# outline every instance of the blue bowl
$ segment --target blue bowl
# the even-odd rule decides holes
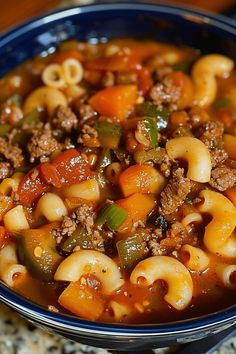
[[[28,22],[12,30],[0,38],[0,77],[29,58],[39,53],[52,53],[61,41],[72,38],[94,42],[105,41],[109,38],[126,36],[140,38],[150,38],[171,43],[188,45],[200,49],[203,53],[212,52],[222,53],[236,59],[236,22],[224,17],[172,5],[135,3],[122,3],[118,4],[104,4],[87,6],[68,9],[46,15]],[[28,320],[44,328],[79,342],[100,347],[127,350],[141,350],[145,348],[154,348],[201,339],[207,335],[219,332],[236,322],[236,306],[208,315],[193,319],[166,324],[154,325],[132,325],[102,324],[79,319],[72,316],[50,312],[18,295],[4,285],[0,283],[0,300],[14,309]]]

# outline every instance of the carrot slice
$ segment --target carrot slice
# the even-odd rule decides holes
[[[156,202],[155,201],[151,196],[144,194],[138,193],[136,193],[126,198],[116,201],[117,206],[118,205],[127,211],[128,211],[128,216],[124,222],[120,227],[118,231],[121,233],[127,233],[131,232],[132,229],[135,222],[140,221],[145,221],[148,215],[155,206]]]
[[[100,317],[104,310],[104,299],[100,296],[98,292],[87,286],[80,283],[80,281],[75,282],[71,282],[69,286],[68,286],[59,297],[58,301],[62,306],[70,311],[74,314],[89,320],[96,320]]]
[[[165,184],[165,179],[163,175],[159,171],[153,167],[148,165],[133,165],[128,168],[120,174],[119,179],[119,184],[122,191],[125,197],[138,192],[141,193],[160,193],[163,188],[164,188]]]
[[[136,102],[137,96],[137,85],[118,85],[116,86],[110,87],[98,92],[98,93],[91,97],[89,101],[93,108],[102,115],[110,117],[115,121],[121,121],[127,118],[133,107]]]

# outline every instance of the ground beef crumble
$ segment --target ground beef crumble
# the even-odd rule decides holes
[[[159,211],[161,215],[165,215],[170,214],[176,211],[177,208],[181,205],[182,205],[186,197],[189,193],[191,191],[192,183],[188,178],[184,177],[184,169],[180,168],[177,169],[177,170],[173,172],[173,176],[172,177],[169,181],[167,185],[161,193],[160,198],[160,204]]]
[[[85,228],[89,236],[91,237],[92,247],[97,250],[104,251],[105,242],[103,237],[99,230],[95,228],[94,221],[96,215],[92,207],[86,204],[83,204],[75,209],[70,216],[65,216],[61,222],[61,226],[57,229],[53,230],[53,234],[56,240],[57,244],[60,244],[62,240],[66,237],[70,237],[79,225]],[[106,237],[110,238],[112,233],[108,231],[106,234]],[[75,251],[81,248],[77,245],[74,250]]]
[[[22,150],[16,145],[14,145],[7,141],[5,138],[1,137],[0,138],[0,154],[11,164],[13,168],[19,168],[22,164],[24,160],[23,153],[22,155]]]
[[[52,121],[53,126],[57,129],[67,133],[70,133],[72,130],[77,128],[78,124],[78,120],[76,116],[73,112],[70,107],[66,107],[61,105],[60,104],[56,110],[55,115],[55,116]]]
[[[158,80],[156,81],[161,81],[164,77],[173,72],[173,68],[169,66],[161,66],[157,68],[156,68],[153,73],[154,79]]]
[[[13,170],[10,163],[8,162],[0,162],[0,180],[4,179],[8,177],[12,174]]]
[[[208,148],[210,152],[211,156],[212,167],[215,167],[220,163],[224,162],[227,158],[228,157],[227,153],[224,149],[223,137],[224,129],[224,124],[219,121],[209,121],[203,125],[200,129],[200,138],[203,142]]]
[[[211,178],[209,182],[209,183],[213,188],[218,190],[219,191],[224,191],[234,186],[236,182],[236,170],[230,168],[224,165],[220,165],[213,170],[211,174]]]
[[[91,105],[82,103],[79,103],[75,108],[77,109],[79,117],[79,123],[82,124],[87,121],[97,116],[97,114],[94,110]]]
[[[178,251],[181,247],[182,245],[187,244],[194,246],[198,245],[198,237],[192,233],[188,233],[186,229],[184,227],[181,222],[175,221],[177,222],[173,222],[169,230],[167,231],[166,236],[160,243],[161,247],[166,250],[167,253],[173,252],[174,250]]]
[[[59,150],[61,146],[60,145],[58,141],[52,136],[52,130],[48,127],[45,126],[41,129],[37,129],[33,130],[32,134],[33,134],[27,146],[30,156],[30,162],[33,163],[36,159],[40,158],[40,162],[44,162],[47,161],[47,157],[52,154],[55,150]]]
[[[77,141],[78,143],[82,143],[84,146],[93,147],[99,147],[100,145],[98,138],[98,133],[96,129],[87,124],[84,124],[80,135],[79,136]]]
[[[170,177],[171,172],[172,162],[167,153],[163,156],[162,163],[160,165],[160,169],[163,174],[166,178]]]
[[[172,254],[180,249],[182,245],[187,244],[194,246],[198,245],[198,237],[192,233],[188,233],[187,231],[181,223],[176,221],[172,223],[170,227],[165,234],[159,229],[156,229],[154,233],[152,234],[151,238],[147,243],[149,251],[152,256],[161,255],[168,255]]]
[[[175,86],[172,80],[169,76],[165,76],[162,81],[153,86],[150,92],[150,96],[151,98],[158,107],[160,109],[164,107],[162,106],[168,106],[169,110],[172,111],[178,109],[178,103],[180,99],[181,93],[181,88],[177,86]]]
[[[86,230],[89,234],[91,234],[93,229],[95,217],[96,215],[94,211],[93,210],[92,206],[86,205],[88,204],[83,204],[75,209],[71,216],[71,218],[75,223],[76,225],[81,224]]]

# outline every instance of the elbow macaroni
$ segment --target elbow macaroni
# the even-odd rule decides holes
[[[69,58],[64,61],[62,65],[62,70],[64,78],[64,79],[68,85],[73,85],[77,84],[82,80],[83,76],[83,68],[80,62],[77,60],[73,58]]]
[[[36,109],[41,109],[46,108],[51,117],[54,113],[55,109],[60,105],[65,106],[67,106],[67,100],[64,94],[54,87],[50,87],[44,86],[33,91],[26,99],[23,108],[24,113],[27,114],[31,112]]]
[[[186,227],[193,223],[199,223],[203,221],[202,215],[201,214],[196,212],[192,212],[192,213],[187,214],[182,220],[181,222],[184,227]]]
[[[55,64],[51,64],[47,66],[44,70],[42,74],[42,80],[46,86],[48,86],[54,88],[62,88],[66,86],[66,84],[71,85],[75,85],[79,83],[82,79],[83,77],[83,68],[80,62],[74,58],[70,58],[65,60],[62,64],[63,65]]]
[[[14,245],[11,244],[6,246],[2,249],[0,251],[0,277],[7,285],[11,287],[14,286],[14,275],[19,274],[26,274],[27,270],[26,269],[23,265],[18,264],[16,253],[16,249]]]
[[[236,257],[236,237],[233,233],[236,225],[236,209],[229,199],[223,195],[214,191],[208,190],[204,190],[200,192],[199,196],[205,200],[198,208],[200,212],[205,213],[209,213],[213,218],[207,226],[206,225],[204,236],[204,242],[206,246],[211,252],[227,257]]]
[[[111,258],[104,254],[97,251],[89,250],[82,250],[73,253],[64,260],[59,266],[55,274],[54,279],[57,280],[74,282],[80,279],[82,275],[91,274],[95,276],[101,281],[103,292],[106,294],[110,294],[114,291],[121,287],[124,283],[124,281],[117,265]]]
[[[60,64],[49,64],[44,70],[42,74],[42,80],[45,85],[50,87],[57,88],[63,88],[66,84],[63,76],[63,72]]]
[[[216,272],[218,276],[226,287],[234,289],[236,288],[236,265],[222,264],[221,264],[216,267]]]
[[[112,311],[112,317],[117,321],[119,321],[126,317],[127,317],[132,313],[132,309],[127,305],[118,303],[119,302],[112,300],[114,301],[110,301],[109,306]]]
[[[205,183],[210,180],[211,172],[211,159],[209,151],[204,143],[198,139],[193,137],[179,137],[169,140],[166,144],[166,149],[168,154],[171,159],[183,159],[188,162],[188,166],[187,177],[192,180],[198,182]]]
[[[87,180],[70,186],[66,188],[64,192],[65,196],[66,197],[70,198],[71,197],[76,197],[84,199],[90,201],[98,201],[100,198],[100,192],[99,185],[97,181],[93,179],[89,180]]]
[[[6,195],[10,195],[9,194],[11,191],[16,192],[18,188],[20,182],[24,175],[24,174],[19,172],[14,174],[13,175],[13,176],[9,178],[5,178],[0,184],[0,194]]]
[[[180,253],[183,258],[183,262],[186,267],[191,270],[198,271],[203,271],[207,269],[210,261],[208,256],[207,255],[202,249],[195,247],[185,244],[187,245],[182,246],[180,252]],[[184,259],[187,254],[187,260]]]
[[[193,66],[192,72],[192,76],[194,83],[195,87],[194,104],[202,107],[206,107],[210,105],[214,100],[216,96],[217,91],[217,87],[216,76],[220,77],[224,77],[232,71],[234,64],[232,60],[225,56],[217,54],[210,54],[200,58]]]
[[[42,215],[45,216],[46,219],[51,222],[58,221],[62,219],[62,217],[67,215],[67,209],[62,199],[57,195],[53,193],[46,193],[39,199],[35,212],[36,217],[38,217]]]
[[[30,229],[29,224],[25,215],[24,210],[22,205],[19,205],[11,209],[5,214],[3,218],[4,224],[7,230],[14,232],[26,229]]]
[[[134,269],[131,274],[130,278],[131,284],[136,284],[140,286],[148,286],[152,284],[157,280],[163,280],[167,283],[168,287],[168,291],[164,298],[168,303],[178,310],[182,310],[188,306],[192,298],[193,290],[193,285],[191,276],[188,270],[182,263],[175,259],[167,256],[154,256],[146,259],[140,262]]]

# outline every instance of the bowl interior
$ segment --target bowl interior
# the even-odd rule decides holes
[[[106,41],[113,37],[129,37],[155,39],[159,41],[191,46],[199,49],[204,53],[212,52],[223,53],[236,60],[236,24],[222,17],[215,17],[209,14],[207,15],[195,10],[188,10],[171,5],[131,4],[124,4],[95,5],[69,9],[50,14],[27,23],[9,32],[0,38],[0,77],[24,61],[40,53],[44,55],[54,51],[59,43],[70,38],[74,38],[94,43]],[[5,302],[19,310],[21,313],[25,313],[26,309],[30,309],[32,317],[42,316],[50,322],[53,319],[60,322],[62,326],[76,326],[76,320],[68,316],[52,314],[45,310],[26,301],[0,284],[0,298]],[[230,317],[236,317],[236,308],[231,312],[227,310],[211,316],[206,316],[207,321],[196,322],[195,326],[207,326],[213,323],[225,321]],[[150,331],[160,328],[160,332],[164,330],[173,331],[178,328],[174,326],[151,326],[152,330],[145,330]],[[194,322],[185,321],[178,327],[179,331],[191,328]],[[111,326],[98,325],[95,330],[111,328]],[[87,321],[81,321],[80,326],[88,328]],[[132,331],[131,327],[126,327],[125,332]],[[94,331],[94,325],[90,325],[90,329]],[[140,327],[141,333],[145,332],[143,327]],[[120,331],[118,325],[115,330]]]

